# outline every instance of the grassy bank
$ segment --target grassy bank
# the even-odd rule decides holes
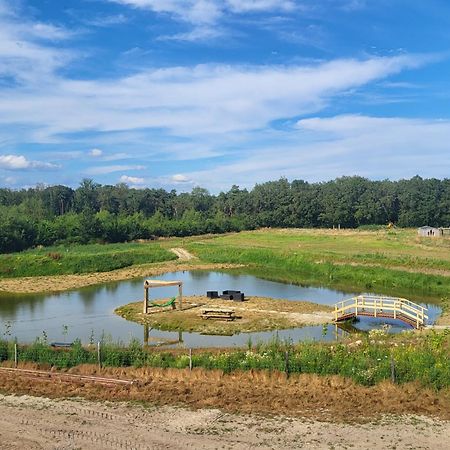
[[[78,245],[51,247],[30,250],[14,254],[0,255],[0,277],[7,278],[60,275],[67,274],[77,274],[99,272],[105,272],[141,264],[175,260],[176,256],[158,243],[143,243]]]
[[[448,332],[433,332],[422,335],[413,334],[406,336],[388,336],[376,331],[354,342],[328,344],[322,343],[303,343],[295,345],[275,339],[270,342],[253,346],[249,343],[248,349],[213,352],[197,350],[192,353],[192,366],[207,369],[218,369],[228,373],[238,370],[263,370],[324,375],[338,375],[349,378],[362,385],[371,386],[385,380],[394,380],[399,384],[414,381],[420,382],[423,386],[438,389],[450,387],[450,366],[448,362],[449,356],[450,336]],[[102,365],[115,367],[128,366],[140,367],[187,368],[190,363],[188,351],[157,351],[142,347],[139,342],[135,341],[127,346],[103,343],[101,353]],[[45,341],[37,340],[34,344],[26,346],[18,346],[18,361],[26,361],[53,366],[59,368],[68,368],[84,364],[97,364],[97,353],[95,348],[84,348],[78,341],[70,350],[52,349]],[[12,342],[0,341],[0,362],[14,360],[14,346]]]
[[[248,265],[252,274],[277,281],[333,286],[347,290],[360,290],[392,295],[406,296],[412,299],[422,300],[426,299],[438,302],[450,292],[450,276],[428,272],[439,267],[443,270],[450,268],[450,240],[419,240],[409,231],[400,231],[393,235],[386,232],[335,232],[320,230],[316,234],[310,230],[261,230],[256,232],[246,232],[202,241],[200,240],[189,242],[186,247],[204,261],[215,263],[225,262]],[[406,266],[398,265],[402,261]]]

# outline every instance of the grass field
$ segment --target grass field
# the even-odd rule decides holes
[[[225,235],[210,239],[197,238],[186,243],[186,248],[202,260],[213,263],[234,263],[248,265],[251,273],[261,277],[275,280],[306,284],[327,285],[349,290],[355,289],[393,295],[404,295],[413,298],[441,301],[450,295],[450,239],[435,239],[419,238],[414,230],[376,231],[340,230],[264,230]]]
[[[168,249],[175,247],[184,247],[199,258],[187,264],[193,268],[201,264],[238,264],[246,266],[245,271],[263,278],[309,285],[326,285],[349,291],[368,291],[383,294],[404,296],[414,300],[425,300],[440,303],[448,310],[450,291],[450,239],[419,238],[414,230],[357,230],[263,229],[255,231],[185,238],[162,239],[156,242],[56,247],[30,250],[24,252],[0,256],[0,279],[67,274],[82,274],[106,272],[125,267],[138,267],[143,264],[154,263],[163,270],[165,266],[173,268],[173,264],[166,263],[176,258]],[[82,275],[76,281],[78,287],[84,286]],[[92,285],[92,274],[88,282]],[[49,291],[52,283],[49,279]]]
[[[65,274],[76,274],[98,272],[105,272],[135,265],[167,261],[176,259],[175,255],[162,247],[158,242],[142,243],[76,245],[51,247],[29,250],[18,253],[0,255],[0,277],[4,278],[17,277],[42,276]]]

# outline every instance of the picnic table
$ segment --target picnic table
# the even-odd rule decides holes
[[[204,308],[201,313],[201,317],[204,319],[223,320],[229,321],[233,321],[236,317],[235,315],[235,311],[231,309],[215,308]]]

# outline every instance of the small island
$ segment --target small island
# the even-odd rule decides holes
[[[183,310],[173,309],[169,306],[165,307],[155,307],[147,314],[142,313],[142,301],[135,302],[116,308],[115,313],[127,320],[146,325],[152,328],[169,331],[177,331],[196,332],[206,334],[231,335],[239,333],[267,331],[278,329],[286,329],[310,325],[315,325],[331,323],[333,319],[331,307],[306,301],[297,301],[251,296],[242,302],[235,302],[218,298],[212,299],[205,296],[188,296],[183,298]],[[204,309],[233,310],[234,320],[214,320],[214,318],[205,318]],[[153,303],[162,305],[168,299],[159,299]]]

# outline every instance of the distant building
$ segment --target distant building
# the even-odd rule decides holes
[[[418,235],[424,237],[442,237],[444,234],[444,229],[440,228],[432,227],[428,226],[425,226],[418,228]]]

